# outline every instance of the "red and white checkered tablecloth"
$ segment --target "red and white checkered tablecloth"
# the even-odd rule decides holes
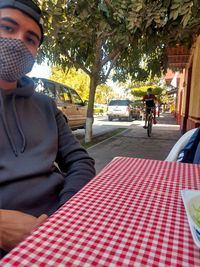
[[[200,266],[200,250],[194,244],[190,230],[180,192],[181,189],[200,189],[200,165],[176,163],[133,158],[117,157],[109,164],[87,185],[69,201],[35,232],[0,261],[0,266],[6,267],[13,266],[30,266],[34,267],[43,266],[76,266],[80,267],[101,266],[109,267],[120,266],[188,266]]]

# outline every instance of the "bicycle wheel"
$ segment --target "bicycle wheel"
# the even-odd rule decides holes
[[[147,124],[148,122],[147,129],[147,133],[148,137],[151,137],[152,131],[152,117],[150,114],[148,117],[148,121]]]

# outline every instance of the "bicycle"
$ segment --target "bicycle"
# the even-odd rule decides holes
[[[153,120],[154,116],[153,114],[154,108],[148,108],[146,112],[147,112],[147,136],[150,137],[151,137],[152,131]]]

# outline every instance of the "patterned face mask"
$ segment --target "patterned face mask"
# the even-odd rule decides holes
[[[0,38],[0,80],[2,80],[12,82],[16,81],[26,74],[31,71],[32,68],[35,61],[35,59],[31,53],[27,48],[22,41],[18,39],[6,38]]]

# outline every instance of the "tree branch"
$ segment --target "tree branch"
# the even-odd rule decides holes
[[[118,49],[113,51],[102,60],[101,66],[103,66],[109,61],[113,60],[120,51],[119,47]]]
[[[92,73],[84,66],[78,62],[74,61],[72,57],[69,57],[71,56],[67,53],[66,52],[66,56],[74,65],[75,66],[79,69],[81,69],[87,74],[91,77]]]
[[[108,70],[103,79],[103,80],[98,82],[98,84],[103,83],[101,82],[105,83],[108,78],[108,76],[109,76],[112,69],[117,60],[121,53],[122,52],[118,52],[113,59]]]

